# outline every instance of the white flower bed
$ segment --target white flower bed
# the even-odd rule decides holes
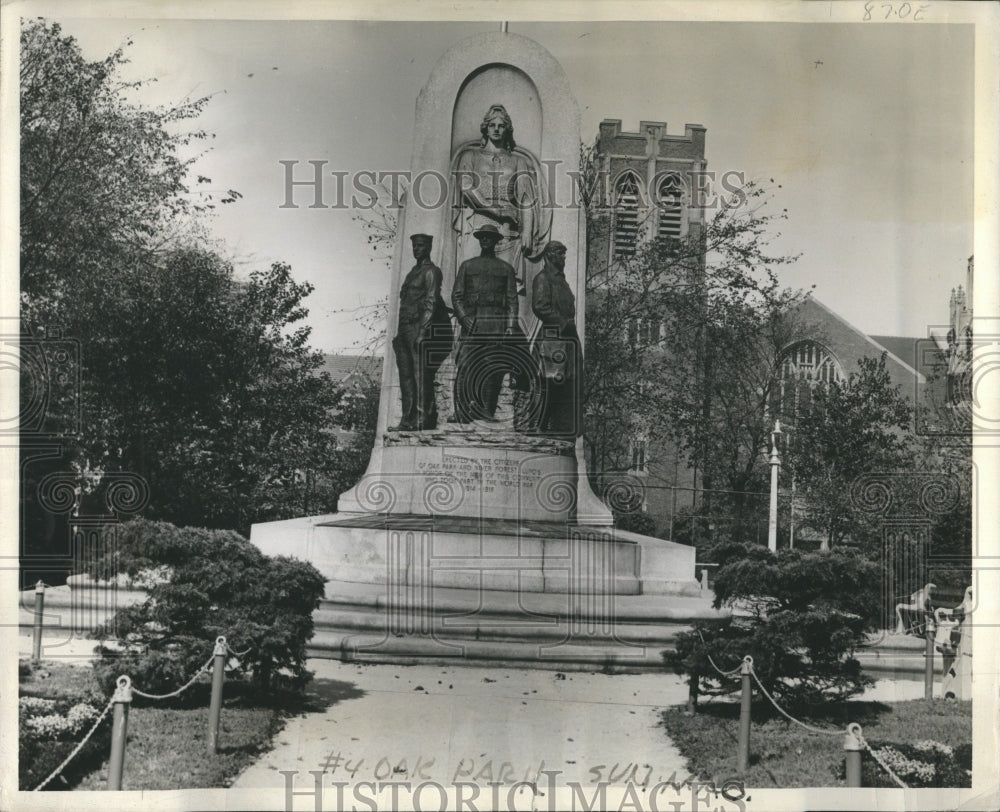
[[[57,703],[52,700],[24,696],[20,701],[20,707],[30,713],[41,713],[45,715],[29,715],[25,723],[28,729],[46,739],[55,739],[77,736],[96,720],[100,711],[89,704],[82,702],[72,706],[64,716],[58,713],[44,713],[54,709]]]

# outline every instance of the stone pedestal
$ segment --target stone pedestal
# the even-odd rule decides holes
[[[493,590],[611,596],[641,593],[641,545],[632,539],[618,538],[614,531],[565,523],[396,515],[347,516],[340,514],[254,526],[253,542],[266,553],[292,555],[312,562],[332,583],[327,592],[333,597],[340,582],[387,586],[387,596],[393,588]],[[680,552],[691,549],[673,544]]]
[[[340,497],[340,508],[344,513],[455,516],[491,519],[567,522],[576,516],[576,473],[575,446],[571,442],[527,436],[489,426],[471,424],[421,432],[389,432],[384,436],[380,472],[366,474],[355,487]]]

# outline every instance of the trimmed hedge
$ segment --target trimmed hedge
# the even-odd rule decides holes
[[[755,670],[765,687],[787,705],[805,707],[828,701],[842,701],[858,693],[871,683],[853,654],[877,620],[880,604],[881,575],[878,565],[849,549],[814,552],[783,550],[776,554],[760,546],[729,545],[719,548],[721,565],[714,581],[715,606],[739,604],[750,609],[747,617],[740,617],[727,624],[697,623],[694,631],[678,634],[675,651],[663,652],[665,663],[679,672],[698,676],[700,690],[709,693],[738,690],[740,677],[720,678],[711,663],[726,671],[738,667],[745,654],[753,657]]]
[[[124,574],[133,579],[161,567],[163,579],[149,587],[147,601],[120,609],[112,620],[94,634],[101,639],[116,638],[124,645],[124,653],[102,648],[102,657],[94,666],[103,689],[110,695],[119,674],[128,674],[138,688],[151,693],[168,693],[186,683],[211,656],[217,635],[224,635],[233,651],[251,650],[246,656],[228,661],[230,670],[250,677],[257,686],[300,689],[312,676],[305,668],[306,644],[313,632],[312,614],[323,594],[325,580],[311,564],[287,557],[268,557],[235,531],[179,527],[163,522],[136,520],[121,526],[117,545],[109,546],[106,554],[89,565],[88,574],[102,580]]]

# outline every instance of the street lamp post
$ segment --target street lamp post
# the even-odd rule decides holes
[[[796,486],[795,478],[793,473],[791,485],[790,501],[789,538],[789,547],[790,549],[794,548],[795,520],[795,508]]]
[[[771,468],[768,540],[769,551],[776,552],[777,548],[777,513],[778,491],[778,469],[780,465],[780,460],[778,452],[778,440],[781,434],[780,421],[776,419],[774,430],[771,434],[771,451],[769,463]]]

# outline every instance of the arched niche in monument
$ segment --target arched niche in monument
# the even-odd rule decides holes
[[[515,122],[517,143],[537,156],[540,150],[543,121],[543,113],[537,89],[529,76],[512,64],[492,63],[481,67],[468,76],[458,91],[453,111],[451,144],[454,151],[463,144],[480,138],[480,125],[486,111],[494,104],[503,105]]]
[[[515,267],[519,292],[519,315],[525,335],[532,336],[536,328],[527,293],[540,266],[536,259],[551,236],[552,208],[548,193],[548,179],[540,161],[544,118],[538,90],[529,76],[512,64],[492,63],[481,67],[466,78],[458,92],[451,121],[451,160],[449,170],[452,188],[451,229],[442,234],[442,260],[446,277],[452,280],[463,261],[479,255],[480,249],[473,233],[479,225],[495,225],[503,235],[495,254]],[[483,135],[482,128],[490,117],[510,122],[512,146],[496,151]],[[464,192],[471,186],[478,201],[507,210],[517,221],[512,222],[481,214]]]
[[[449,179],[464,146],[481,141],[479,127],[492,104],[503,104],[513,122],[516,144],[545,170],[546,237],[566,244],[565,276],[576,296],[578,332],[584,335],[585,235],[582,208],[574,205],[576,174],[579,168],[580,112],[564,72],[552,55],[532,39],[504,32],[491,32],[460,41],[441,57],[417,99],[410,170],[411,188],[399,217],[397,240],[391,270],[388,321],[390,335],[397,328],[400,285],[413,263],[409,248],[412,234],[430,234],[434,239],[431,259],[442,269],[442,297],[449,302],[457,268],[455,217],[452,182],[444,196],[435,186],[440,178]],[[422,437],[418,445],[401,446],[388,438],[386,428],[399,422],[401,411],[397,365],[390,346],[385,359],[376,440],[367,471],[360,484],[341,496],[341,511],[423,513],[429,511],[415,492],[422,488],[419,471],[428,471],[426,457],[433,452],[444,459],[455,453],[448,438]],[[588,487],[581,438],[569,458],[542,460],[541,473],[571,484],[576,493],[572,509],[552,517],[603,525],[611,524],[611,513]],[[369,506],[360,496],[366,483],[376,482],[393,492],[393,506],[384,511]],[[534,322],[527,295],[518,303],[524,327],[529,334]],[[529,293],[532,276],[542,267],[528,262],[520,285]],[[488,514],[507,515],[509,509],[495,502],[484,506]],[[418,196],[413,188],[420,178],[428,183],[426,193]],[[541,519],[551,514],[540,510],[532,517]],[[443,205],[426,205],[444,197]],[[467,444],[461,453],[470,454]]]

